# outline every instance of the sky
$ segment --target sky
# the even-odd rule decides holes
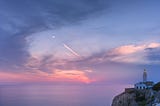
[[[57,84],[61,83],[64,84],[68,83],[71,84],[104,84],[108,85],[115,84],[132,84],[139,81],[142,81],[142,74],[144,69],[146,69],[148,73],[148,80],[159,81],[160,69],[160,17],[159,10],[160,0],[82,0],[8,0],[0,0],[0,76],[0,84],[17,83],[50,83]]]

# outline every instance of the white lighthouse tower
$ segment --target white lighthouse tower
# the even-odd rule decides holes
[[[143,82],[147,82],[147,73],[145,69],[144,68],[143,77]]]

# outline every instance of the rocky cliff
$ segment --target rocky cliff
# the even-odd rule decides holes
[[[124,92],[119,95],[115,97],[114,98],[112,104],[112,106],[157,106],[153,104],[160,103],[160,91],[156,91],[151,89],[143,90],[137,90],[133,88],[129,88],[124,90],[126,91]]]

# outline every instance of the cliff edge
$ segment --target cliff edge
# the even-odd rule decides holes
[[[151,89],[139,90],[132,88],[126,88],[124,92],[119,95],[115,97],[114,98],[112,104],[112,106],[160,106],[157,104],[160,104],[160,91],[158,91]]]

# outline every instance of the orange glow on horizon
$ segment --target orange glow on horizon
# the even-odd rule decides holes
[[[92,81],[84,74],[86,73],[82,71],[72,70],[62,71],[64,70],[56,70],[53,76],[54,78],[59,79],[69,79],[73,81],[77,81],[86,83],[90,83]]]
[[[30,72],[24,73],[26,72],[22,73],[18,73],[4,72],[0,72],[0,82],[53,82],[51,81],[56,82],[62,81],[69,82],[76,82],[89,83],[93,81],[85,75],[85,72],[76,70],[56,70],[52,73],[48,73],[38,70],[36,70],[35,73],[28,73]]]

